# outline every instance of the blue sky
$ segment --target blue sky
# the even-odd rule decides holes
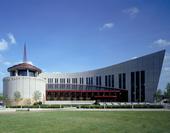
[[[74,72],[94,69],[110,65],[124,61],[160,50],[166,49],[166,54],[162,71],[159,88],[163,89],[168,81],[170,82],[170,0],[114,0],[11,0],[0,0],[0,82],[0,91],[2,91],[2,78],[8,75],[6,69],[10,66],[18,62],[22,61],[24,43],[26,42],[27,46],[29,60],[35,65],[48,72]]]

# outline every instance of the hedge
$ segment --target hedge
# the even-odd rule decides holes
[[[126,109],[131,108],[140,108],[138,109],[143,108],[153,108],[151,109],[158,108],[164,108],[164,106],[162,105],[156,105],[142,104],[138,104],[131,106],[133,105],[104,105],[106,106],[102,105],[49,105],[44,104],[40,105],[29,105],[25,106],[27,105],[21,106],[5,106],[8,108],[22,108],[20,107],[25,108],[58,108],[71,107],[69,106],[78,108],[91,109],[104,109],[102,108],[112,109],[121,108],[119,109],[123,108],[121,109],[128,108]]]

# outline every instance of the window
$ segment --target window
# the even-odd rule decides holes
[[[111,75],[108,75],[108,86],[111,87]]]
[[[15,71],[11,71],[10,74],[10,76],[15,76]]]
[[[145,100],[145,71],[141,71],[141,102],[144,102]]]
[[[48,78],[48,83],[51,84],[53,83],[53,79],[52,78]]]
[[[145,71],[137,71],[135,72],[131,72],[131,101],[134,102],[144,102],[145,100]]]
[[[82,84],[84,84],[84,80],[82,76]]]
[[[90,78],[91,84],[92,86],[93,84],[93,77]]]
[[[105,75],[105,85],[107,88],[107,75]]]
[[[90,76],[88,79],[88,83],[90,86],[91,83]]]
[[[75,84],[77,84],[77,78],[75,78]]]
[[[99,84],[101,87],[101,76],[99,76]]]
[[[65,79],[63,78],[60,79],[60,84],[65,84]]]
[[[88,78],[86,78],[86,83],[88,86]]]
[[[131,101],[134,102],[135,102],[135,83],[134,72],[131,72]]]
[[[77,84],[77,78],[72,78],[72,84]]]
[[[55,79],[55,83],[57,84],[58,83],[58,79],[56,77]]]
[[[119,88],[122,88],[122,77],[120,73],[119,76]]]
[[[139,88],[140,90],[139,86],[140,88],[139,84],[140,85],[139,81],[140,83],[139,78],[139,71],[137,71],[136,74],[136,101],[139,102],[140,100],[140,96],[139,98],[140,94],[140,91]]]
[[[79,80],[80,84],[83,84],[83,77],[81,77],[79,78],[80,82]]]
[[[114,75],[112,75],[112,86],[114,89]]]
[[[126,89],[126,75],[127,74],[123,73],[123,89]]]
[[[98,87],[99,82],[98,84],[98,75],[96,78],[96,84]]]
[[[35,72],[30,70],[29,71],[29,76],[34,77],[35,77]]]
[[[80,80],[82,80],[80,76],[79,81],[81,85],[82,81]]]
[[[19,70],[18,73],[19,76],[27,76],[27,70]]]
[[[69,82],[69,78],[67,78],[67,84],[71,83]]]

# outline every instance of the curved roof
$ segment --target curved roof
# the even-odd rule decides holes
[[[16,70],[25,70],[26,69],[39,72],[40,74],[42,71],[42,70],[38,68],[37,67],[27,63],[20,63],[22,64],[18,64],[8,68],[8,72]]]

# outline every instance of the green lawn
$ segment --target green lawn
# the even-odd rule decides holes
[[[0,133],[66,133],[64,132],[71,133],[166,133],[170,132],[170,112],[101,112],[97,111],[91,112],[75,111],[57,111],[55,112],[29,112],[3,113],[0,114]]]

